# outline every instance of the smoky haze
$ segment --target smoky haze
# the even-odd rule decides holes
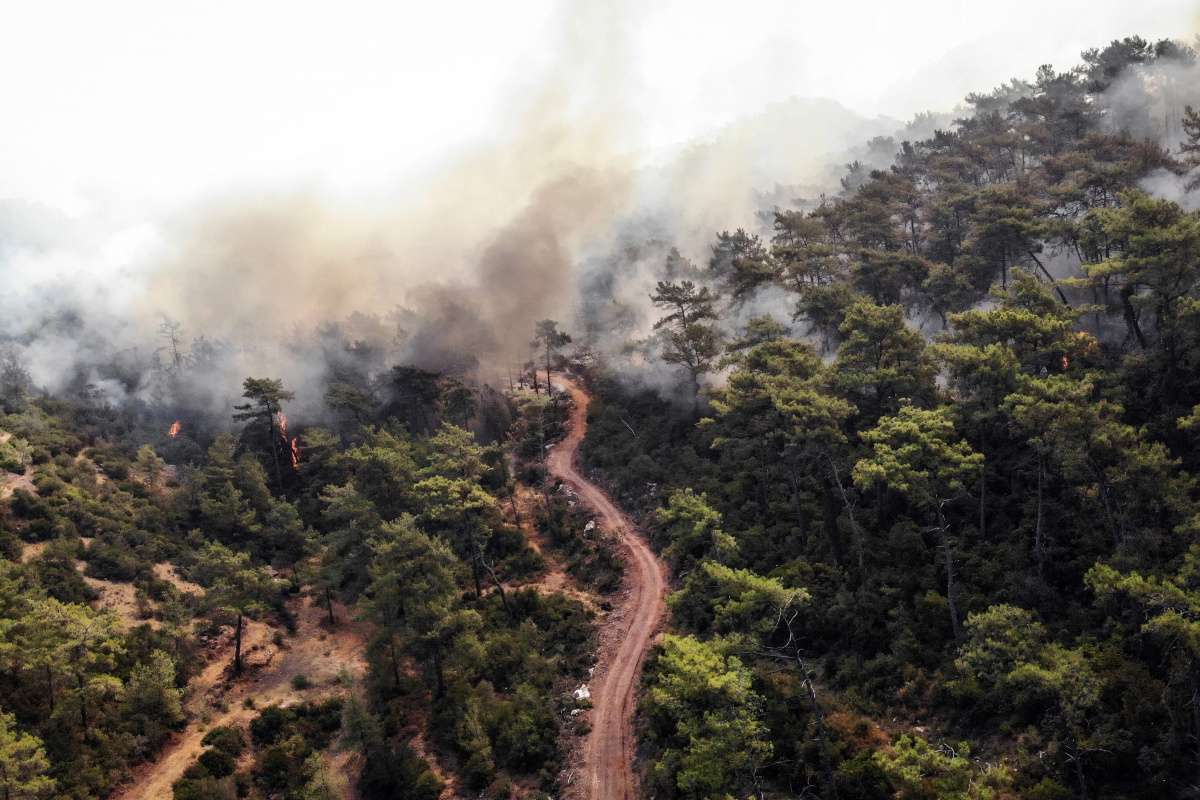
[[[185,347],[206,364],[205,378],[189,388],[195,401],[224,412],[247,374],[280,377],[299,393],[301,409],[318,414],[323,389],[344,345],[363,341],[371,347],[370,369],[406,362],[429,369],[475,370],[489,381],[527,359],[535,320],[552,317],[610,357],[629,358],[628,344],[649,334],[654,314],[647,299],[672,247],[702,268],[715,231],[740,227],[763,233],[765,209],[801,203],[837,190],[841,165],[852,159],[885,168],[895,149],[866,147],[872,137],[919,138],[953,119],[953,113],[926,117],[905,128],[896,119],[858,114],[831,100],[787,99],[648,157],[638,150],[645,137],[633,36],[648,12],[632,3],[576,3],[559,4],[542,47],[549,56],[530,65],[497,105],[499,117],[484,141],[456,145],[411,177],[359,195],[333,190],[319,182],[265,181],[206,193],[148,215],[122,215],[119,202],[110,213],[78,217],[33,202],[0,204],[0,258],[8,290],[0,299],[0,336],[19,351],[39,385],[58,392],[89,383],[110,401],[158,399],[153,367],[169,357],[159,328],[164,319],[178,322]],[[1120,113],[1135,119],[1139,100],[1161,80],[1118,86]],[[785,299],[764,294],[742,311],[787,317]],[[670,376],[636,358],[649,383],[664,383]],[[400,117],[423,112],[395,97]]]

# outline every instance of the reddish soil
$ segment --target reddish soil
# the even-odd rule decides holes
[[[264,707],[272,704],[289,705],[307,700],[317,700],[350,690],[339,682],[339,674],[345,669],[356,681],[364,675],[365,631],[344,607],[335,606],[339,624],[330,630],[324,623],[325,610],[307,598],[298,603],[298,627],[295,636],[285,638],[282,650],[272,642],[272,628],[260,622],[248,622],[242,650],[247,665],[242,675],[231,678],[229,667],[232,647],[229,635],[224,638],[207,667],[189,685],[186,708],[192,721],[174,738],[156,760],[137,769],[129,785],[113,794],[111,800],[161,800],[172,797],[172,785],[204,750],[201,741],[208,730],[219,725],[245,726]],[[353,755],[334,752],[330,761],[338,772],[352,768]],[[297,689],[291,681],[300,674],[310,680],[307,688]],[[353,798],[353,790],[347,785],[344,798]]]
[[[586,431],[589,395],[573,381],[561,375],[555,377],[555,384],[569,393],[573,402],[568,435],[548,454],[547,469],[575,490],[579,498],[597,513],[601,527],[618,538],[626,563],[625,585],[622,598],[605,623],[597,666],[591,686],[591,731],[584,746],[582,779],[578,787],[586,800],[634,800],[637,796],[637,779],[633,769],[636,747],[633,726],[638,684],[645,655],[653,642],[665,612],[666,569],[629,520],[601,489],[577,471],[577,453]]]

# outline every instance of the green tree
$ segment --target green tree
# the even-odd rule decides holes
[[[735,302],[744,300],[760,287],[775,280],[778,273],[770,254],[758,237],[739,228],[732,234],[726,231],[717,234],[717,241],[713,246],[709,266],[710,271],[728,288],[731,297]]]
[[[33,664],[41,667],[45,677],[48,702],[52,715],[78,714],[79,730],[86,736],[91,732],[91,709],[94,703],[122,693],[120,681],[110,674],[124,650],[117,618],[110,612],[98,612],[85,605],[59,602],[51,597],[33,603],[25,623],[26,631],[24,646]],[[66,702],[58,706],[55,699],[61,690],[66,690]]]
[[[206,587],[205,602],[210,611],[234,617],[234,656],[232,664],[235,674],[243,670],[242,649],[244,618],[259,616],[278,596],[278,587],[275,580],[265,568],[253,566],[248,553],[234,551],[219,543],[209,541],[197,555],[197,575]]]
[[[474,481],[436,476],[420,481],[414,488],[414,492],[421,500],[421,520],[430,530],[445,536],[458,555],[471,564],[476,596],[482,595],[481,578],[483,571],[488,572],[507,609],[508,603],[503,587],[486,556],[487,546],[499,517],[499,509],[495,499]]]
[[[346,780],[342,775],[331,770],[326,758],[319,752],[313,752],[306,759],[302,767],[302,772],[308,776],[306,781],[299,793],[299,800],[340,800],[344,795],[346,787]]]
[[[649,687],[644,703],[652,734],[661,749],[650,771],[655,780],[686,798],[702,799],[732,797],[754,787],[758,772],[773,752],[762,717],[762,699],[753,689],[750,671],[737,657],[724,653],[718,643],[706,643],[692,637],[664,636],[660,650],[650,670]]]
[[[1193,169],[1200,166],[1200,113],[1190,105],[1185,107],[1182,126],[1185,137],[1179,148],[1186,164]],[[1200,173],[1191,177],[1187,185],[1187,191],[1193,191],[1200,187]]]
[[[984,458],[956,435],[950,407],[927,410],[903,405],[895,416],[881,418],[874,428],[861,434],[863,441],[872,447],[873,453],[857,462],[853,472],[855,482],[864,487],[883,485],[903,494],[910,503],[928,515],[933,523],[932,528],[938,535],[946,573],[947,601],[954,638],[961,639],[953,550],[946,510],[948,504],[965,491],[965,486],[978,474]]]
[[[321,581],[329,588],[338,588],[350,599],[356,598],[366,585],[368,569],[371,557],[371,542],[382,528],[383,520],[372,502],[356,489],[353,483],[348,482],[342,486],[328,485],[320,497],[325,506],[322,512],[322,518],[326,529]],[[329,616],[333,615],[332,592],[326,592],[326,603]]]
[[[330,409],[339,414],[355,426],[364,426],[373,418],[377,406],[377,402],[368,391],[352,384],[343,382],[332,382],[326,390],[324,397],[324,402]]]
[[[1119,605],[1123,601],[1136,609],[1141,621],[1139,632],[1164,647],[1167,654],[1168,682],[1176,703],[1188,709],[1190,719],[1176,723],[1184,729],[1179,737],[1181,741],[1191,739],[1193,748],[1192,758],[1194,780],[1200,781],[1200,739],[1195,738],[1194,732],[1200,729],[1200,589],[1200,544],[1189,547],[1176,572],[1162,576],[1144,575],[1137,572],[1122,573],[1110,565],[1099,562],[1088,571],[1084,581],[1099,599],[1113,605]]]
[[[1119,208],[1098,209],[1094,213],[1107,241],[1108,258],[1084,266],[1088,280],[1106,285],[1111,279],[1119,283],[1120,306],[1129,334],[1142,349],[1155,349],[1156,357],[1153,371],[1158,384],[1156,393],[1166,402],[1174,401],[1179,388],[1180,368],[1185,362],[1185,348],[1192,321],[1184,313],[1200,293],[1200,213],[1185,213],[1176,203],[1150,197],[1138,191],[1122,195],[1123,204]]]
[[[176,687],[176,665],[167,653],[161,650],[154,650],[146,661],[138,664],[131,671],[125,697],[130,713],[142,716],[164,726],[172,727],[185,719],[182,704],[183,691]]]
[[[26,410],[29,393],[34,385],[25,361],[13,345],[0,346],[0,411],[15,414]]]
[[[712,561],[704,561],[688,574],[681,589],[669,596],[668,601],[676,620],[697,631],[722,635],[744,635],[754,639],[765,639],[782,625],[783,617],[810,598],[807,590],[787,588],[778,579],[759,575],[749,570],[737,569]]]
[[[998,604],[980,612],[969,614],[965,624],[966,636],[954,665],[962,674],[989,691],[1003,686],[1008,676],[1017,665],[1034,661],[1045,647],[1047,636],[1045,627],[1028,610],[1007,604]]]
[[[134,463],[134,468],[148,486],[153,487],[157,486],[166,468],[166,463],[157,454],[151,445],[143,445],[137,452],[137,456]]]
[[[721,514],[712,508],[705,494],[696,494],[691,488],[674,490],[668,498],[667,505],[658,509],[655,514],[656,524],[663,533],[666,545],[664,553],[677,571],[685,571],[700,560],[710,558],[727,562],[735,559],[737,555],[737,542],[722,529]]]
[[[40,739],[19,729],[12,714],[0,712],[0,796],[5,800],[43,800],[52,796],[56,787],[56,781],[47,775],[50,765]]]
[[[294,393],[285,389],[281,380],[266,378],[246,378],[243,384],[243,396],[248,402],[234,406],[233,420],[241,422],[251,422],[265,429],[267,436],[267,444],[274,467],[277,488],[282,490],[282,475],[279,456],[280,440],[281,436],[279,424],[284,403],[295,398]]]
[[[978,765],[972,761],[969,746],[964,742],[953,748],[946,745],[936,748],[925,739],[917,735],[903,734],[889,748],[874,752],[874,761],[883,771],[896,791],[894,797],[898,800],[991,800],[1005,795],[1012,784],[1012,773],[1002,765]]]
[[[383,518],[390,519],[414,508],[413,485],[419,480],[416,448],[411,440],[406,434],[383,430],[365,430],[361,444],[346,451],[338,459],[338,466],[351,473],[354,488],[373,504]]]
[[[664,361],[685,367],[690,378],[694,412],[698,407],[701,375],[713,370],[720,352],[720,335],[713,321],[717,319],[715,307],[716,297],[708,287],[698,287],[691,281],[659,282],[650,298],[655,306],[670,312],[655,323],[655,329],[665,331]]]
[[[400,653],[410,641],[431,637],[449,614],[458,591],[457,575],[460,564],[448,546],[440,540],[431,538],[417,529],[412,517],[403,517],[382,527],[378,536],[372,540],[371,582],[368,588],[369,612],[385,642],[394,680],[397,686],[401,684]]]
[[[925,345],[920,334],[906,326],[903,309],[899,306],[880,306],[860,300],[850,306],[840,327],[842,339],[833,368],[833,385],[849,400],[854,403],[865,419],[872,420],[883,414],[895,412],[903,400],[920,402],[931,396],[933,371],[924,353]]]
[[[472,432],[448,423],[443,423],[436,435],[428,440],[428,466],[420,472],[424,475],[437,475],[452,479],[460,479],[477,482],[490,473],[492,468],[485,461],[485,449],[476,442],[475,436]]]

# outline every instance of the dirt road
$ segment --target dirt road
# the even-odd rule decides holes
[[[550,472],[572,487],[582,501],[597,513],[601,527],[618,535],[626,553],[625,596],[610,617],[617,633],[602,650],[591,688],[591,732],[585,747],[583,780],[584,796],[589,800],[635,800],[638,788],[632,767],[635,751],[633,726],[636,692],[643,662],[665,612],[666,570],[631,523],[602,490],[576,471],[577,452],[586,430],[589,395],[573,381],[559,374],[553,383],[569,393],[574,403],[567,436],[551,452],[546,462]]]

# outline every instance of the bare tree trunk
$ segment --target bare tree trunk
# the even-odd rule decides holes
[[[826,453],[826,456],[851,524],[851,528],[856,554],[857,566],[861,576],[864,572],[864,547],[863,536],[855,518],[853,506],[840,479],[840,475],[832,455]]]
[[[813,679],[811,674],[802,658],[797,654],[797,659],[804,678],[804,684],[808,689],[810,704],[816,725],[822,756],[822,770],[826,791],[833,800],[838,798],[837,788],[832,765],[833,758],[829,741],[829,735],[822,709],[818,699]]]
[[[1034,548],[1039,580],[1044,580],[1044,573],[1045,551],[1043,539],[1044,478],[1044,455],[1039,447],[1038,451],[1037,476],[1037,493]]]
[[[979,508],[979,530],[981,537],[986,535],[986,485],[987,481],[986,460],[981,468],[980,477]]]
[[[836,564],[842,565],[844,561],[844,556],[842,544],[837,524],[838,508],[828,476],[821,475],[823,502],[823,526]]]
[[[1193,719],[1193,734],[1195,750],[1196,771],[1195,784],[1200,787],[1200,681],[1195,674],[1195,670],[1193,670],[1193,689],[1191,699],[1191,704]]]
[[[81,727],[84,737],[87,737],[89,726],[89,721],[87,711],[87,705],[85,693],[85,685],[83,673],[79,672],[77,675],[77,680],[79,692],[80,714]]]
[[[1124,319],[1128,330],[1136,339],[1142,349],[1148,348],[1148,342],[1141,328],[1131,299],[1135,292],[1135,287],[1131,284],[1124,284],[1120,291]]]
[[[481,584],[479,572],[479,557],[477,553],[474,558],[471,559],[473,580],[474,584],[476,598],[481,597]]]
[[[1061,301],[1065,306],[1070,307],[1070,304],[1061,288],[1046,268],[1033,252],[1029,250],[1029,256],[1037,265],[1041,271],[1051,283],[1056,293],[1059,297]]]
[[[502,584],[491,565],[484,559],[482,553],[479,556],[481,562],[491,578],[501,599],[503,607],[510,617],[515,619],[515,614],[509,603],[506,592]]]
[[[1072,742],[1074,751],[1074,761],[1075,769],[1079,790],[1079,796],[1080,800],[1089,800],[1086,781],[1083,769],[1083,755],[1079,748],[1077,740],[1076,742],[1072,736]]]
[[[947,601],[952,627],[953,635],[956,641],[961,641],[962,636],[957,605],[957,588],[954,569],[954,561],[951,544],[947,530],[947,524],[942,509],[943,504],[939,503],[937,510],[938,523],[937,528],[943,553],[947,588]]]
[[[276,480],[277,490],[282,491],[282,483],[281,472],[278,455],[278,438],[274,412],[269,416],[270,442],[270,448],[273,459],[274,469]]]
[[[235,630],[235,648],[234,669],[235,673],[240,673],[243,667],[241,654],[242,642],[243,616],[240,611],[237,615]]]
[[[401,679],[398,654],[396,648],[394,636],[389,636],[389,647],[393,676],[395,685],[398,689],[401,683]]]

